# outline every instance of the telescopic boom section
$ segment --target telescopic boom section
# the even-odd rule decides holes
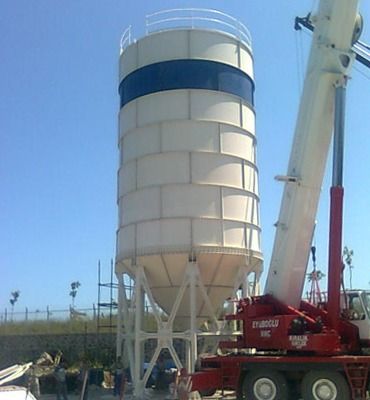
[[[333,129],[335,88],[343,85],[349,74],[354,57],[352,49],[359,0],[321,0],[317,15],[311,18],[315,28],[299,110],[287,174],[275,239],[266,286],[265,293],[271,294],[280,301],[295,307],[299,306],[303,289],[319,197]]]

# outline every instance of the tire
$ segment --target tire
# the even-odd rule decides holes
[[[350,400],[351,398],[349,385],[343,375],[337,372],[329,371],[310,371],[304,376],[301,387],[301,393],[304,400]]]
[[[287,382],[283,374],[279,372],[271,370],[256,370],[248,373],[244,379],[241,390],[241,399],[246,400],[285,400],[289,398]]]

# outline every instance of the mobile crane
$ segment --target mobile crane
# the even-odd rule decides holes
[[[356,290],[341,295],[342,253],[342,220],[343,198],[342,175],[345,91],[352,64],[356,56],[354,46],[361,34],[362,20],[358,13],[359,0],[320,0],[317,14],[309,17],[314,30],[312,43],[287,174],[277,178],[285,183],[269,271],[264,295],[239,300],[235,314],[225,316],[226,320],[236,321],[240,329],[235,340],[220,342],[219,347],[224,350],[233,350],[228,354],[202,357],[200,370],[190,375],[183,371],[180,378],[179,391],[183,398],[187,398],[189,392],[197,391],[206,396],[217,390],[231,389],[236,391],[238,399],[257,400],[298,400],[349,400],[366,399],[366,392],[369,384],[370,356],[365,353],[370,347],[370,292]],[[301,300],[318,203],[329,147],[333,136],[333,182],[331,187],[329,248],[328,301],[317,306]]]

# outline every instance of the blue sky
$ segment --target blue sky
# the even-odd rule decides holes
[[[310,12],[317,1],[225,0],[107,1],[97,0],[0,0],[0,179],[1,185],[0,208],[0,268],[1,272],[0,315],[9,305],[10,292],[16,289],[22,291],[15,310],[55,308],[67,308],[70,302],[69,284],[76,279],[82,283],[76,299],[76,306],[88,307],[97,302],[97,261],[102,260],[104,281],[108,281],[110,260],[114,256],[117,219],[116,196],[118,93],[118,60],[120,35],[131,23],[135,37],[143,36],[145,15],[165,8],[190,7],[216,8],[235,16],[248,26],[252,34],[255,62],[258,159],[260,182],[262,237],[266,270],[269,264],[274,232],[273,225],[278,215],[282,186],[272,178],[286,171],[302,81],[302,68],[297,67],[305,62],[310,43],[309,33],[296,33],[293,29],[294,16]],[[354,286],[370,288],[370,279],[368,250],[370,243],[370,119],[370,71],[357,64],[349,84],[346,145],[345,186],[346,194],[344,243],[354,250]],[[328,212],[327,206],[329,178],[325,179],[315,238],[319,268],[326,270]],[[361,5],[366,27],[361,40],[370,43],[370,6],[363,0]]]

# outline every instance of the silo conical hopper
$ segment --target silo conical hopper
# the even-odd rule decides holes
[[[216,310],[232,293],[240,266],[259,274],[261,267],[258,174],[256,163],[256,146],[254,100],[253,61],[250,43],[226,32],[203,29],[169,29],[147,35],[124,49],[120,57],[120,86],[119,139],[120,161],[118,176],[119,227],[117,233],[117,267],[143,265],[153,295],[159,306],[169,313],[173,305],[190,258],[195,259],[212,305]],[[210,316],[201,296],[197,293],[197,318],[200,323]],[[177,316],[179,320],[189,318],[189,301],[183,300]]]

